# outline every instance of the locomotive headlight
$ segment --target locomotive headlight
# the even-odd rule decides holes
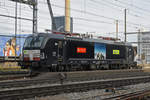
[[[40,57],[41,59],[45,59],[45,57],[44,53],[41,53]]]

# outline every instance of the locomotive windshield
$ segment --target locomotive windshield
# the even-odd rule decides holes
[[[28,47],[26,48],[31,47],[37,47],[35,48],[40,47],[41,47],[44,37],[40,36],[41,37],[37,36],[35,37],[28,37],[25,42],[24,46],[25,48]]]

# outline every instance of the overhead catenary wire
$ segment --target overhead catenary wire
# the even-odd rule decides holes
[[[123,10],[119,9],[114,6],[109,4],[110,3],[106,3],[94,0],[89,0],[95,4],[99,5],[100,4],[107,7],[111,9],[113,9],[117,11],[119,11],[120,14],[121,12],[122,14]],[[141,19],[144,18],[143,20],[145,20],[145,18],[144,17],[137,14],[129,13],[128,11],[128,14],[134,17],[141,18]],[[149,20],[148,17],[147,20]],[[123,7],[122,9],[124,9]],[[98,10],[97,8],[96,10]],[[97,6],[96,5],[96,7],[97,7]]]
[[[130,15],[138,18],[141,18],[142,19],[143,18],[143,20],[145,20],[145,18],[137,14],[128,13]],[[99,2],[99,4],[103,4],[103,5],[106,5],[105,3],[94,0],[90,0],[95,2],[98,3]],[[116,5],[119,7],[125,8],[125,6],[123,7],[119,5],[115,4],[115,7]],[[40,0],[39,3],[45,3],[45,2],[41,2]],[[81,12],[83,12],[86,13],[85,10]],[[120,11],[121,12],[122,10],[120,10],[118,9],[118,11]],[[108,2],[108,1],[104,1],[104,2]],[[114,5],[113,3],[110,3]],[[107,4],[107,7],[109,4]],[[113,7],[110,8],[112,9]],[[147,18],[148,21],[149,19]],[[40,10],[40,9],[39,10]],[[116,9],[117,10],[117,9]],[[43,12],[43,11],[42,11]]]
[[[116,24],[112,22],[108,22],[99,20],[93,20],[95,19],[92,20],[87,18],[77,17],[72,16],[73,19],[84,21],[95,23],[105,24],[109,24],[113,26]],[[138,28],[136,27],[135,26],[135,25],[127,25],[131,27],[129,28],[133,27],[131,28]],[[121,27],[122,24],[122,28],[124,24],[123,23],[119,23],[120,27]],[[54,13],[55,15],[62,16],[60,14]],[[136,26],[137,26],[138,25],[136,25]]]
[[[6,7],[15,9],[15,6],[11,6],[13,5],[7,3],[7,5],[4,5],[0,7],[6,8]],[[25,11],[32,11],[30,10],[29,10],[25,5],[22,10]],[[22,3],[21,5],[23,5]]]
[[[86,12],[87,13],[95,16],[102,17],[107,19],[116,20],[116,19],[108,17],[102,16],[92,13]],[[74,10],[75,10],[82,13],[85,12],[80,10],[75,9],[71,9]],[[52,6],[56,6],[59,7],[64,8],[64,7],[57,5],[52,4]],[[136,25],[137,26],[141,26],[139,24],[131,23],[132,24]],[[147,26],[142,25],[142,26],[147,27]],[[42,3],[44,2],[39,2]],[[121,19],[121,21],[122,21],[122,20]],[[128,23],[129,25],[129,22]]]
[[[8,15],[0,14],[0,16],[4,17],[13,18],[14,20],[15,16]],[[17,19],[20,19],[30,21],[34,21],[32,19],[20,17],[17,17]]]
[[[94,23],[99,23],[112,24],[113,25],[115,23],[104,22],[106,21],[93,20],[82,18],[77,17],[73,17],[74,19],[79,20],[86,21]],[[135,28],[135,27],[134,26],[134,28]]]
[[[100,17],[112,20],[114,20],[112,21],[117,20],[115,18],[103,16],[104,15],[99,15],[91,12],[87,12],[85,13],[93,16],[95,16]],[[85,11],[76,9],[71,8],[72,11],[83,13]],[[52,4],[52,6],[58,7],[61,8],[65,8],[63,6]],[[140,25],[132,22],[131,22],[127,21],[127,23],[135,25]],[[118,20],[122,22],[124,21],[122,20]],[[142,26],[144,26],[143,24]],[[146,25],[146,27],[147,27],[147,26]]]
[[[150,4],[150,1],[148,0],[143,0],[146,2]]]
[[[111,20],[115,21],[116,19],[111,17],[107,17],[102,15],[99,15],[91,12],[87,12],[85,13],[93,16],[95,16],[100,17]],[[149,26],[147,26],[140,24],[135,23],[127,21],[128,24],[136,25],[137,26],[141,26],[139,25],[150,28]],[[85,11],[76,9],[71,8],[72,11],[83,13]],[[52,4],[53,6],[61,8],[65,8],[63,6]],[[118,20],[118,21],[123,22],[125,22],[123,20],[119,19]]]
[[[125,9],[130,9],[126,6],[118,5],[119,4],[113,3],[107,0],[103,0],[103,2],[105,2],[115,6],[118,7]],[[144,11],[139,12],[139,10],[132,9],[133,12],[139,13],[143,13],[149,15],[150,15],[150,14],[146,13],[142,12]],[[114,0],[117,2],[119,0]],[[130,6],[129,3],[128,6]],[[94,1],[95,1],[96,0],[94,0]],[[141,10],[141,9],[140,8],[140,10]]]
[[[148,13],[150,12],[150,10],[136,6],[137,5],[133,5],[131,6],[142,11]],[[117,0],[115,1],[123,4],[126,5],[131,5],[128,3],[123,1]]]
[[[93,22],[93,23],[108,23],[109,24],[110,23],[110,26],[112,24],[113,25],[114,23],[112,23],[112,21],[117,20],[113,18],[113,19],[111,19],[112,21],[109,21],[110,20],[102,22],[101,21],[97,22],[98,20],[95,20],[93,21],[93,19],[92,18],[90,22]],[[134,23],[134,24],[128,23],[129,26],[131,25],[132,26],[140,27],[140,24]],[[84,20],[86,21],[89,20],[89,18],[85,18],[85,19],[84,18],[76,18],[76,20],[81,20],[84,21]],[[87,13],[87,11],[85,12],[85,10],[83,10],[84,12],[81,12],[81,13]],[[107,17],[107,16],[104,16],[104,17]],[[122,26],[122,24],[120,24]],[[148,27],[147,25],[146,27]],[[53,6],[56,7],[56,6]],[[99,17],[99,16],[96,16]],[[134,27],[134,28],[136,28]],[[90,14],[89,14],[90,15]],[[98,14],[99,15],[99,14]],[[93,15],[92,15],[93,16]],[[94,16],[95,16],[95,15]],[[112,18],[112,17],[111,17]],[[107,18],[106,19],[107,19]],[[122,22],[122,21],[121,21]],[[145,26],[145,25],[144,25]]]
[[[138,12],[138,14],[145,13],[141,15],[143,15],[147,14],[145,15],[150,16],[150,14],[145,12],[140,11],[140,13],[139,10],[134,9],[130,9],[127,7],[131,5],[125,6],[119,5],[115,3],[109,2],[111,1],[103,0],[103,2],[102,2],[95,0],[90,0],[92,1],[100,4],[104,2],[108,3],[107,4],[108,6],[108,4],[112,5],[116,7],[118,7],[122,9],[126,9],[125,8],[132,11],[133,12],[137,13],[135,14],[131,13],[128,12],[128,14],[133,16],[136,17],[143,18],[143,16],[139,15],[137,15]],[[146,19],[149,20],[147,17]],[[145,20],[145,16],[144,19]],[[117,0],[116,1],[117,3]]]
[[[135,24],[135,23],[130,23],[137,26],[141,26],[139,24]],[[64,7],[61,7],[61,8],[64,8]],[[114,18],[113,20],[115,20]],[[145,27],[147,27],[146,25]],[[55,5],[56,6],[56,5]],[[59,7],[60,7],[60,6]],[[144,25],[143,25],[144,26]]]

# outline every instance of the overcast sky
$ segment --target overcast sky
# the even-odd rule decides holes
[[[95,35],[108,36],[115,37],[116,25],[116,20],[119,20],[119,33],[119,38],[123,39],[124,37],[124,33],[123,35],[124,29],[124,10],[126,7],[127,11],[127,32],[136,32],[139,28],[143,31],[149,31],[150,29],[149,19],[150,15],[150,0],[70,0],[71,2],[71,17],[73,17],[73,23],[74,29],[73,27],[74,32],[83,33],[89,32],[94,34]],[[48,9],[46,2],[48,0],[38,0],[38,31],[40,32],[44,32],[46,28],[47,29],[51,29],[51,21]],[[0,16],[0,33],[2,34],[6,34],[11,33],[9,34],[14,34],[14,27],[15,21],[14,19]],[[0,14],[14,16],[15,14],[15,3],[9,0],[0,0]],[[65,9],[64,11],[65,4],[65,0],[51,0],[53,12],[55,16],[64,16],[64,15]],[[32,21],[18,20],[18,29],[17,33],[20,34],[25,34],[32,33]],[[32,19],[32,8],[27,5],[21,4],[18,3],[18,16],[20,16],[24,18],[27,18]],[[133,41],[137,37],[135,35],[131,35],[127,37],[129,41]]]

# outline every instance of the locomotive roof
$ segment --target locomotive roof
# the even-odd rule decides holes
[[[58,39],[64,39],[69,40],[82,41],[93,42],[97,42],[109,44],[122,45],[131,46],[131,43],[119,42],[105,40],[101,39],[87,38],[81,38],[71,37],[67,37],[64,35],[59,34],[45,33],[40,33],[36,34],[39,36],[43,36],[47,38],[47,39],[51,38]]]

